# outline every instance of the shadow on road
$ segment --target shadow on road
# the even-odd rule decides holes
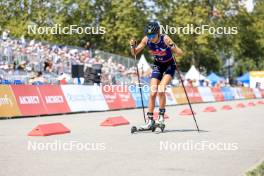
[[[167,130],[165,129],[163,133],[179,132],[197,132],[197,133],[199,132],[195,129],[185,129],[171,130]],[[211,131],[204,130],[200,130],[199,133],[202,133],[209,132]],[[160,131],[155,131],[161,133],[163,132]]]

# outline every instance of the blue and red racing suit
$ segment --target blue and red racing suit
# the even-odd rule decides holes
[[[174,63],[172,52],[170,47],[166,45],[164,39],[165,35],[161,35],[159,41],[156,43],[152,43],[149,39],[147,42],[147,46],[151,55],[153,56],[154,60],[153,69],[152,73],[151,78],[155,78],[159,80],[161,80],[164,74],[168,74],[174,77],[175,72],[176,68],[175,61]]]

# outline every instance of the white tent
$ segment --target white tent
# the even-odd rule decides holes
[[[139,70],[140,75],[142,75],[142,71],[143,73],[143,75],[147,75],[148,74],[152,71],[151,67],[147,61],[146,60],[145,56],[142,54],[139,61],[137,65]]]
[[[188,72],[185,74],[185,80],[189,79],[192,80],[197,80],[195,81],[202,80],[207,80],[206,77],[199,73],[199,71],[194,67],[196,66],[192,65]]]

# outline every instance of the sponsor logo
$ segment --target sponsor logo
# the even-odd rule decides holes
[[[117,94],[115,93],[111,95],[110,94],[106,94],[104,95],[106,99],[116,100],[115,99],[117,98]]]
[[[9,96],[5,94],[3,97],[0,97],[0,106],[7,105],[13,106],[12,100],[8,97]]]
[[[79,95],[75,94],[76,95],[70,94],[65,95],[68,97],[69,101],[73,101],[71,102],[78,101],[86,101],[86,99],[84,95],[80,94]]]
[[[38,96],[19,96],[19,100],[20,104],[39,104],[40,103],[39,98]]]
[[[63,102],[63,97],[61,96],[45,96],[46,103],[49,104],[54,104],[63,103],[64,101]]]

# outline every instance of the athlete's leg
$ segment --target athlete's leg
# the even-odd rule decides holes
[[[159,117],[156,122],[158,124],[164,124],[164,118],[166,102],[166,95],[165,93],[167,85],[171,82],[172,78],[173,77],[169,74],[165,74],[162,79],[158,87],[159,104]]]
[[[158,87],[158,93],[159,97],[160,109],[165,109],[166,103],[166,98],[165,93],[167,85],[170,83],[174,76],[176,70],[176,66],[173,62],[171,65],[169,65],[164,73],[164,76],[162,78],[160,83]]]
[[[176,67],[173,63],[172,65],[171,65],[167,68],[161,81],[158,87],[159,103],[160,104],[159,109],[159,117],[157,121],[157,123],[162,124],[164,123],[164,118],[166,102],[166,95],[165,93],[167,85],[171,82],[175,73]]]
[[[155,106],[155,102],[158,91],[158,86],[160,82],[160,80],[155,78],[151,78],[150,87],[149,103],[148,104],[148,112],[153,113]]]
[[[158,90],[158,86],[162,77],[164,70],[162,70],[159,66],[154,64],[153,67],[152,76],[151,74],[150,90],[148,111],[149,112],[153,113],[155,106],[155,102]]]
[[[153,119],[153,113],[155,106],[155,100],[157,95],[158,89],[158,85],[160,82],[161,77],[162,77],[159,67],[154,67],[151,77],[150,90],[149,100],[148,109],[147,117],[148,117],[146,124],[141,126],[142,129],[150,129],[155,125],[155,121]]]
[[[166,98],[165,93],[167,85],[171,82],[172,78],[173,77],[169,74],[165,74],[162,79],[158,87],[158,93],[159,99],[160,109],[165,109],[166,103]]]

